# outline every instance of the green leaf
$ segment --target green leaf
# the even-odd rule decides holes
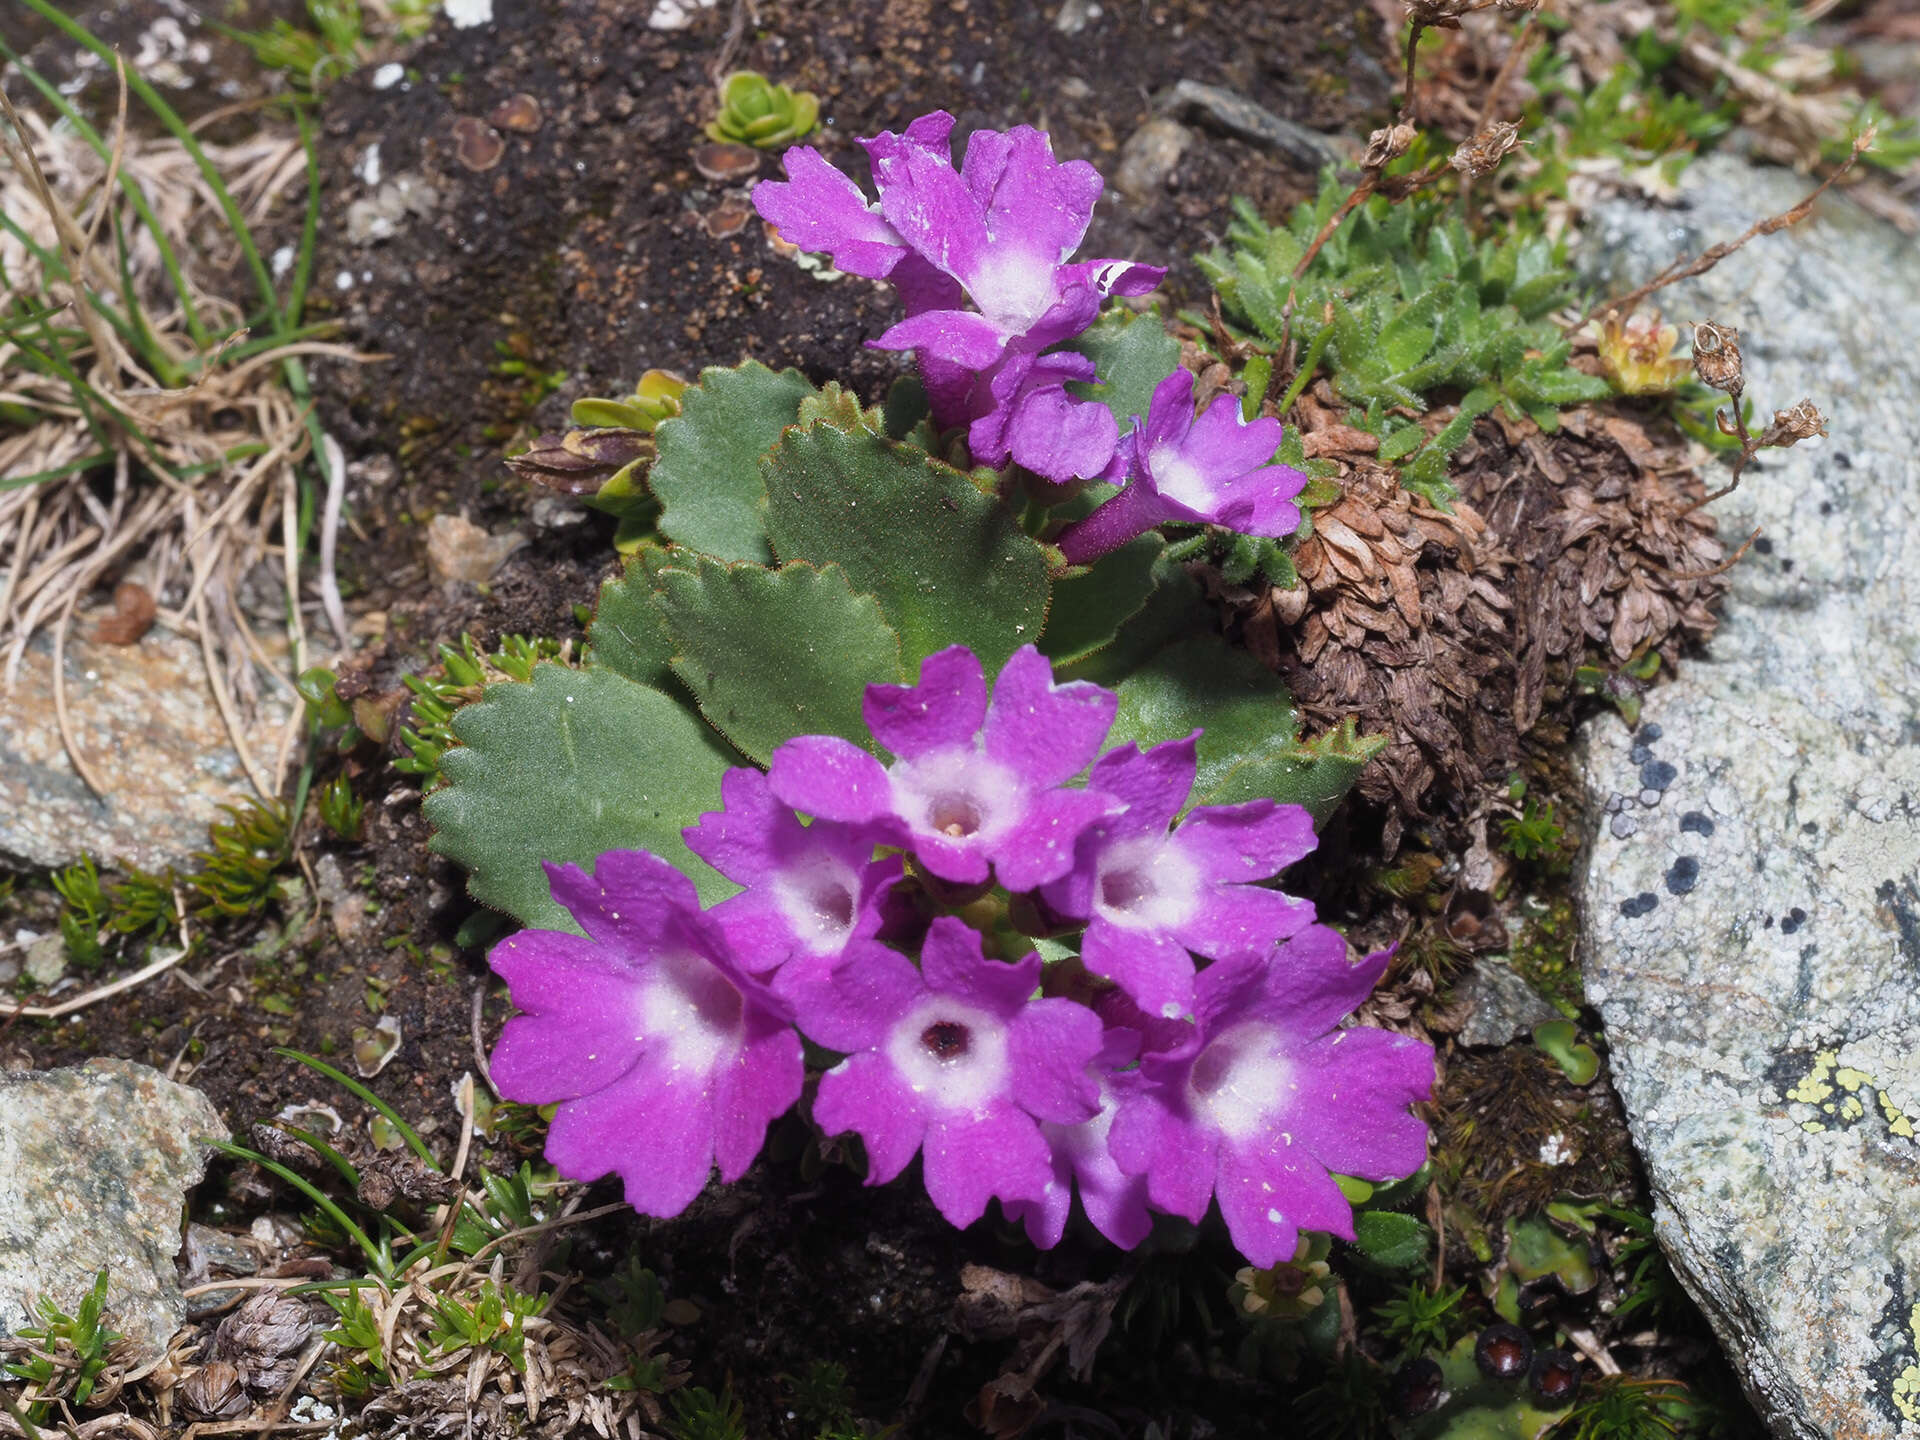
[[[1263,797],[1305,806],[1319,824],[1325,820],[1351,787],[1365,763],[1384,745],[1384,738],[1356,736],[1352,722],[1311,743],[1297,740],[1297,721],[1286,686],[1250,655],[1214,635],[1177,641],[1117,684],[1120,703],[1109,745],[1137,741],[1143,748],[1202,729],[1197,778],[1189,805],[1226,805]]]
[[[1218,616],[1206,600],[1202,587],[1166,549],[1155,562],[1153,588],[1141,610],[1121,624],[1113,643],[1073,663],[1056,663],[1056,680],[1084,680],[1112,688],[1160,654],[1169,644],[1218,627]]]
[[[1425,1263],[1433,1233],[1423,1222],[1412,1216],[1395,1211],[1364,1211],[1354,1217],[1355,1245],[1368,1259],[1383,1267],[1398,1270],[1411,1270]]]
[[[797,370],[774,371],[751,359],[735,369],[710,368],[681,397],[682,414],[660,424],[656,432],[657,454],[648,479],[653,492],[665,507],[659,527],[672,540],[721,559],[761,562],[771,559],[762,513],[764,493],[759,461],[796,421],[801,401],[814,389]]]
[[[789,432],[766,460],[767,529],[780,560],[842,565],[855,592],[874,595],[902,641],[902,658],[911,674],[926,655],[957,643],[970,647],[991,676],[1020,645],[1038,641],[1046,616],[1050,589],[1045,555],[1038,543],[1020,530],[1009,510],[961,473],[915,449],[872,436],[818,426]]]
[[[1155,585],[1154,571],[1166,541],[1156,532],[1146,533],[1097,561],[1090,569],[1056,582],[1045,629],[1037,644],[1055,664],[1068,664],[1092,654],[1112,642],[1124,623],[1143,608]]]
[[[833,734],[874,749],[860,710],[867,684],[904,682],[899,640],[872,596],[855,594],[840,566],[817,569],[800,561],[776,570],[744,565],[729,566],[697,556],[691,569],[667,568],[659,576],[661,602],[676,649],[672,669],[694,694],[708,720],[753,760],[765,765],[775,747],[799,734]]]
[[[668,685],[673,646],[655,591],[650,561],[658,552],[645,553],[628,564],[623,574],[605,580],[600,589],[594,617],[588,629],[592,662],[637,683],[658,688]]]
[[[1156,313],[1127,316],[1121,311],[1105,316],[1069,346],[1094,360],[1100,380],[1097,384],[1069,384],[1070,393],[1101,402],[1111,410],[1123,434],[1131,429],[1134,415],[1146,416],[1154,389],[1179,365],[1180,347]]]
[[[447,783],[425,800],[425,814],[436,830],[431,849],[466,866],[472,896],[536,927],[577,930],[569,914],[551,899],[541,861],[590,866],[604,851],[627,848],[649,849],[691,875],[706,904],[722,898],[734,888],[688,852],[679,833],[704,811],[720,808],[720,779],[736,760],[691,711],[664,694],[601,668],[575,670],[544,662],[533,669],[531,681],[490,685],[481,700],[458,711],[451,725],[461,745],[448,750],[440,765]]]

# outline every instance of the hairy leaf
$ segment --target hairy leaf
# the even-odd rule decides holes
[[[1130,315],[1118,311],[1105,316],[1069,346],[1094,360],[1100,380],[1096,384],[1070,384],[1070,392],[1106,405],[1111,410],[1123,434],[1131,429],[1134,415],[1146,416],[1153,391],[1179,365],[1179,345],[1156,314]]]
[[[661,423],[656,430],[657,457],[649,474],[649,486],[664,507],[659,528],[669,539],[721,559],[763,562],[772,558],[762,517],[764,492],[759,463],[788,426],[795,425],[802,400],[815,392],[798,370],[773,371],[751,359],[736,368],[709,368],[681,397],[681,415]]]
[[[731,892],[731,885],[687,851],[679,833],[704,811],[720,807],[720,778],[736,759],[690,710],[662,693],[606,669],[535,666],[531,681],[498,683],[454,716],[453,731],[462,744],[448,751],[440,765],[447,784],[425,799],[425,813],[436,829],[431,848],[466,866],[472,896],[538,928],[576,929],[568,913],[552,900],[541,861],[570,862],[588,867],[608,849],[650,849],[690,875],[708,904]]]
[[[855,595],[843,569],[834,564],[820,570],[800,561],[775,570],[696,557],[691,568],[668,567],[659,574],[660,597],[676,652],[671,667],[693,693],[707,719],[753,760],[765,764],[776,746],[800,734],[834,734],[873,748],[860,709],[867,684],[905,681],[900,642],[872,595]]]
[[[875,596],[902,643],[902,657],[911,674],[922,657],[953,644],[968,645],[992,675],[1019,646],[1038,640],[1045,620],[1050,590],[1045,556],[1039,544],[1020,530],[1007,508],[964,475],[918,450],[873,436],[817,426],[788,432],[765,462],[768,531],[780,560],[842,565],[854,591]]]
[[[1111,643],[1125,622],[1141,610],[1155,586],[1155,567],[1166,541],[1156,532],[1148,532],[1098,560],[1088,571],[1056,581],[1045,630],[1038,646],[1055,664],[1066,664],[1087,657]]]

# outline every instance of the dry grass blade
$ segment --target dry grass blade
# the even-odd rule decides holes
[[[306,660],[300,609],[300,467],[312,444],[306,408],[284,386],[284,362],[307,353],[350,354],[290,330],[245,344],[247,314],[223,292],[239,243],[203,156],[249,221],[262,218],[304,189],[306,154],[299,135],[271,124],[235,146],[141,136],[127,125],[127,76],[122,66],[119,110],[109,143],[82,123],[60,123],[0,100],[0,515],[0,677],[13,684],[34,635],[50,627],[61,655],[74,620],[98,592],[130,579],[156,598],[159,622],[199,642],[215,699],[252,783],[267,797],[278,793],[285,761],[268,768],[245,745],[267,675],[284,682]],[[63,737],[77,772],[97,791],[99,782],[78,749],[63,693],[56,693]]]

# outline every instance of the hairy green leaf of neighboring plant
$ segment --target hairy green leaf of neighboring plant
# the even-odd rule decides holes
[[[655,594],[653,573],[659,554],[657,550],[638,555],[621,574],[602,583],[588,634],[593,662],[639,684],[660,688],[670,685],[670,662],[674,653],[664,614]]]
[[[765,461],[768,533],[780,560],[842,565],[855,592],[874,595],[902,642],[903,658],[911,675],[923,657],[953,644],[967,645],[978,655],[988,674],[994,674],[1019,646],[1039,639],[1046,617],[1050,590],[1046,558],[1039,544],[1020,530],[1007,508],[975,486],[968,477],[910,446],[818,425],[788,432]]]
[[[1117,684],[1120,703],[1109,745],[1135,741],[1143,748],[1205,729],[1198,747],[1199,767],[1189,806],[1229,804],[1262,797],[1304,806],[1321,822],[1338,803],[1378,744],[1357,740],[1335,747],[1304,745],[1297,740],[1297,719],[1286,686],[1251,656],[1212,635],[1172,643]]]
[[[1393,1211],[1364,1211],[1354,1216],[1355,1247],[1375,1263],[1389,1269],[1408,1270],[1422,1265],[1426,1260],[1433,1233],[1423,1222],[1411,1215]]]
[[[761,459],[797,419],[801,403],[814,389],[797,370],[773,371],[751,359],[736,368],[709,368],[681,397],[681,415],[661,422],[656,431],[657,455],[649,475],[649,486],[664,508],[659,528],[670,540],[724,560],[764,562],[772,558],[764,525]]]
[[[1154,389],[1179,365],[1179,345],[1157,314],[1132,315],[1117,310],[1106,315],[1069,346],[1094,360],[1100,380],[1093,384],[1069,384],[1070,392],[1106,405],[1112,411],[1123,435],[1131,429],[1134,415],[1146,416]]]
[[[650,849],[690,875],[708,904],[734,888],[686,849],[680,831],[720,804],[720,779],[736,759],[690,710],[659,691],[632,682],[609,670],[540,664],[529,682],[498,683],[456,714],[452,728],[461,745],[447,752],[440,765],[447,784],[425,799],[425,812],[436,831],[431,847],[466,867],[473,897],[505,911],[529,926],[577,930],[569,914],[551,899],[542,861],[591,866],[605,850]]]
[[[776,570],[695,558],[691,568],[667,567],[658,576],[661,603],[674,644],[673,670],[695,696],[708,720],[751,758],[764,765],[777,745],[800,734],[834,734],[873,748],[861,711],[866,685],[905,681],[900,642],[872,595],[855,595],[844,571],[834,564],[820,570],[799,561]]]
[[[1111,644],[1124,624],[1142,610],[1155,586],[1155,567],[1166,541],[1156,532],[1148,532],[1102,558],[1085,572],[1055,582],[1045,631],[1038,646],[1056,664],[1067,664],[1085,658]]]

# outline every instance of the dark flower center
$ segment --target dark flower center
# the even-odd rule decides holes
[[[815,910],[820,919],[836,929],[843,930],[850,928],[854,917],[854,895],[843,885],[830,885],[815,892],[812,898]]]
[[[930,819],[933,830],[952,838],[964,838],[978,832],[981,822],[980,811],[972,796],[963,792],[943,795],[936,799],[931,808]]]
[[[970,1035],[966,1026],[952,1021],[938,1021],[926,1027],[921,1037],[922,1044],[929,1052],[942,1061],[950,1061],[965,1055],[969,1048]]]
[[[1211,1096],[1226,1082],[1237,1056],[1232,1047],[1215,1044],[1208,1046],[1196,1059],[1190,1073],[1190,1084],[1195,1093],[1203,1096]]]
[[[1125,868],[1103,874],[1100,881],[1101,901],[1108,909],[1129,910],[1153,894],[1154,888],[1148,876],[1136,869]]]

